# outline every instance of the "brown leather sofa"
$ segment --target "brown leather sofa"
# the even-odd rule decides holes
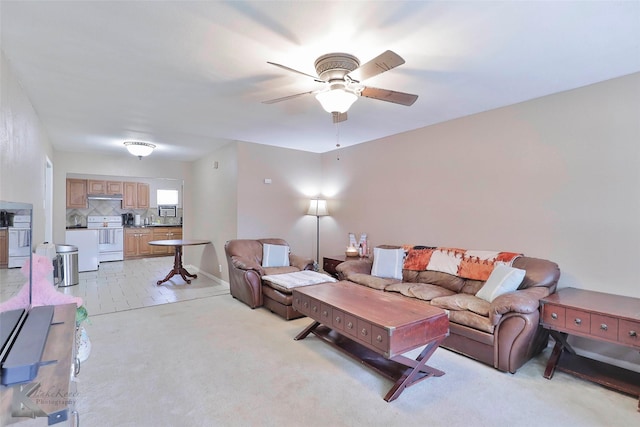
[[[402,280],[381,278],[370,276],[373,260],[365,259],[343,262],[336,267],[340,280],[347,280],[384,291],[398,292],[407,297],[423,299],[427,303],[448,310],[450,325],[450,333],[441,346],[480,361],[502,371],[514,373],[533,356],[540,353],[548,343],[548,332],[539,326],[539,300],[555,292],[560,272],[557,264],[546,260],[522,256],[513,260],[512,267],[526,270],[525,277],[516,291],[505,293],[489,303],[474,296],[485,282],[466,279],[442,272],[402,270]],[[486,316],[475,313],[480,305],[489,311]],[[433,297],[440,287],[446,297]]]
[[[229,271],[230,292],[233,297],[243,302],[253,309],[254,308],[263,306],[288,320],[304,316],[292,308],[292,293],[272,288],[268,282],[263,282],[261,277],[265,275],[281,274],[304,270],[313,270],[314,260],[309,258],[305,258],[289,253],[290,266],[284,267],[262,267],[263,245],[268,244],[289,246],[285,240],[277,238],[265,238],[263,239],[239,239],[227,241],[225,245],[225,250]]]

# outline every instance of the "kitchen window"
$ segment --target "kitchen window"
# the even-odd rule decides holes
[[[178,190],[166,189],[157,189],[157,206],[164,205],[179,205],[179,194]]]

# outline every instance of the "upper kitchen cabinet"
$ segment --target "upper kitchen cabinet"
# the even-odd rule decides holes
[[[149,198],[150,191],[149,184],[145,183],[137,183],[137,207],[147,209],[150,207]]]
[[[149,209],[149,184],[137,182],[123,182],[123,196],[122,209]]]
[[[88,180],[88,194],[103,194],[110,195],[119,194],[123,194],[123,185],[122,181],[116,181],[94,180]]]
[[[88,207],[87,200],[87,180],[81,179],[75,179],[71,178],[66,180],[66,203],[68,209],[84,209]]]

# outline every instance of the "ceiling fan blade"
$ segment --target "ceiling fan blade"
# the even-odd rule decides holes
[[[267,61],[267,63],[281,68],[286,70],[292,72],[303,75],[309,77],[310,77],[316,81],[322,83],[326,82],[322,80],[320,80],[317,76],[313,76],[309,74],[299,71],[283,65]]]
[[[411,94],[395,91],[390,90],[371,87],[366,87],[361,91],[361,96],[369,98],[381,100],[407,106],[411,106],[417,99],[418,95]]]
[[[279,98],[263,101],[261,102],[264,104],[271,104],[287,100],[306,95],[315,93],[315,91],[308,91],[310,92],[305,92],[287,96]]]
[[[346,75],[353,81],[360,82],[390,70],[405,63],[404,59],[392,51],[388,50],[363,65]]]
[[[347,112],[342,113],[334,112],[332,114],[332,119],[334,124],[337,123],[339,123],[347,120]]]

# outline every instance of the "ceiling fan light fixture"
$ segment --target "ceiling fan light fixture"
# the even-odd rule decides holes
[[[356,100],[359,97],[351,91],[339,88],[340,89],[333,89],[328,91],[317,93],[316,98],[320,103],[324,110],[330,113],[345,113]]]
[[[150,143],[137,141],[125,141],[124,144],[130,154],[136,156],[140,159],[149,155],[152,153],[156,146]]]

